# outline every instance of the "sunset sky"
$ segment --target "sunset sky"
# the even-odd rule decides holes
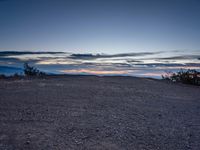
[[[10,50],[27,51],[62,51],[76,53],[122,53],[151,51],[190,50],[200,50],[200,1],[198,0],[0,0],[0,51]]]
[[[160,78],[166,71],[170,71],[175,72],[181,69],[195,69],[200,71],[200,0],[0,0],[0,74],[4,74],[23,73],[23,64],[27,62],[43,71],[50,73],[84,74],[113,75],[144,76]]]

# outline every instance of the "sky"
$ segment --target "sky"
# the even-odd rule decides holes
[[[21,51],[61,51],[75,53],[100,53],[113,54],[122,53],[147,52],[181,50],[191,51],[194,50],[200,50],[200,0],[0,0],[0,51],[8,51],[12,50]]]
[[[200,0],[0,0],[0,74],[11,75],[15,73],[23,74],[23,64],[27,62],[31,65],[36,67],[40,70],[50,74],[77,74],[112,75],[139,76],[159,78],[167,72],[176,72],[182,69],[196,69],[200,72]]]

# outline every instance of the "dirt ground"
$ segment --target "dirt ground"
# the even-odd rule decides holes
[[[115,150],[119,149],[128,150],[200,150],[200,87],[187,85],[169,83],[157,80],[131,77],[107,77],[85,76],[59,76],[57,77],[51,77],[44,79],[0,79],[0,150],[7,150],[71,150],[75,149],[80,150],[85,150],[89,149],[93,150]]]

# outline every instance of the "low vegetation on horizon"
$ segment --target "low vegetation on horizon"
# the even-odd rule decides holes
[[[181,70],[175,73],[168,72],[166,75],[162,75],[162,77],[164,80],[168,80],[174,82],[180,82],[185,84],[200,85],[200,72],[196,71],[198,70],[193,70],[187,69],[189,70]]]
[[[35,67],[34,66],[30,66],[28,63],[24,63],[24,75],[27,76],[45,76],[46,74],[46,73],[39,70]]]

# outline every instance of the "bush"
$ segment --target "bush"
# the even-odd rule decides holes
[[[175,82],[179,82],[187,84],[200,85],[200,72],[199,72],[195,70],[190,70],[190,69],[185,71],[183,70],[178,71],[180,72],[174,73],[169,72],[165,75],[162,75],[162,78],[166,80],[169,80]]]
[[[25,76],[43,76],[47,74],[45,73],[40,71],[36,68],[32,66],[31,66],[27,63],[25,63],[24,66],[24,72]]]
[[[7,77],[3,74],[0,74],[0,79],[3,79]]]

